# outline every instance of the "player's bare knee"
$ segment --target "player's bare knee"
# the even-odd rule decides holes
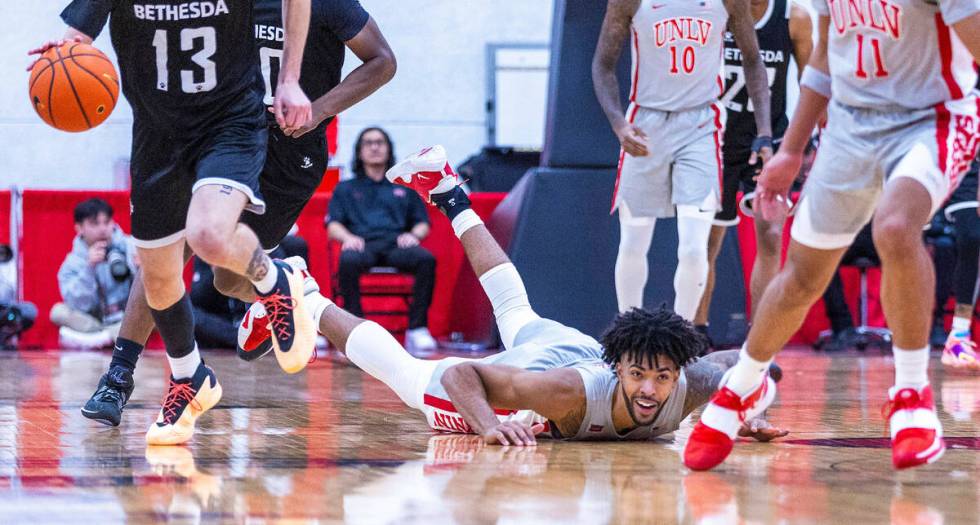
[[[228,243],[232,232],[218,224],[211,223],[199,224],[192,225],[189,224],[186,233],[187,242],[195,254],[210,264],[218,264],[223,260],[230,247]]]
[[[922,243],[921,224],[917,225],[907,217],[900,214],[891,214],[884,216],[876,217],[873,224],[873,235],[875,246],[880,256],[885,259],[899,259],[906,258]]]
[[[757,239],[757,253],[760,255],[765,255],[778,254],[782,246],[782,228],[778,225],[767,225],[758,232]]]
[[[827,283],[823,282],[819,279],[814,279],[812,273],[796,266],[787,265],[777,279],[781,282],[777,285],[775,282],[770,284],[767,288],[775,288],[781,291],[785,301],[796,303],[803,303],[810,304],[822,295],[826,288]]]

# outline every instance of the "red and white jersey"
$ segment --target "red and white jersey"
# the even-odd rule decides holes
[[[642,0],[638,10],[633,16],[631,29],[632,75],[631,103],[650,109],[669,111],[680,111],[703,106],[717,100],[722,91],[721,76],[723,69],[724,34],[728,16],[722,0]]]
[[[960,99],[973,90],[977,80],[974,59],[950,26],[980,10],[980,0],[813,0],[814,7],[821,16],[829,16],[831,20],[828,37],[828,54],[834,99],[849,106],[869,108],[894,108],[923,109],[945,101]]]

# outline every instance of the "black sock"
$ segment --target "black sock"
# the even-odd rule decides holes
[[[117,366],[123,367],[131,372],[134,372],[138,360],[144,346],[125,338],[117,337],[114,346],[110,368]]]
[[[451,221],[459,214],[467,209],[470,209],[471,203],[468,197],[461,187],[455,186],[452,190],[430,196],[433,202]]]
[[[194,321],[193,310],[189,295],[185,293],[183,297],[174,304],[163,310],[151,309],[151,313],[157,328],[165,344],[168,356],[175,358],[185,357],[195,349],[194,332]]]

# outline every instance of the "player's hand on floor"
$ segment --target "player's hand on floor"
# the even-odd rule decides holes
[[[632,156],[645,156],[649,154],[646,144],[648,136],[638,127],[625,121],[624,124],[617,128],[615,132],[623,150],[628,154]]]
[[[770,161],[765,163],[758,179],[758,187],[753,209],[761,214],[763,219],[773,222],[784,219],[788,213],[791,205],[787,196],[794,180],[799,172],[802,161],[802,153],[793,154],[780,150]]]
[[[537,446],[535,435],[544,430],[544,425],[540,424],[530,426],[521,422],[510,421],[500,423],[496,426],[491,428],[484,432],[482,437],[487,444],[497,444],[507,446]]]
[[[29,50],[27,54],[30,56],[38,55],[33,59],[27,67],[25,71],[31,71],[35,65],[40,59],[40,55],[42,55],[51,48],[59,47],[69,41],[81,42],[83,40],[79,35],[71,39],[61,39],[49,41],[34,49]]]
[[[310,101],[297,82],[282,82],[277,85],[273,105],[273,111],[279,126],[288,136],[312,121],[312,110]]]
[[[767,442],[777,438],[784,437],[790,433],[786,430],[775,427],[770,424],[763,417],[758,417],[748,421],[746,421],[739,430],[739,435],[743,437],[751,437],[761,442]]]

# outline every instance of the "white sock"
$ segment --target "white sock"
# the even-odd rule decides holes
[[[642,307],[644,291],[648,277],[648,264],[647,255],[651,244],[655,226],[655,218],[633,218],[624,202],[619,208],[620,230],[620,240],[615,267],[615,283],[619,311],[624,312],[635,307]]]
[[[677,252],[678,263],[674,279],[675,298],[674,311],[684,319],[690,321],[694,319],[704,291],[709,270],[707,248],[714,213],[699,214],[696,209],[685,213],[679,205],[677,221],[679,243]]]
[[[277,282],[279,269],[267,255],[266,258],[269,264],[269,270],[261,280],[256,281],[252,281],[257,291],[261,294],[266,294],[270,292]]]
[[[751,357],[748,353],[745,344],[739,352],[739,359],[735,366],[730,370],[730,375],[725,386],[740,396],[743,397],[751,393],[762,384],[767,370],[772,362],[772,358],[766,361],[759,361]]]
[[[525,325],[540,318],[531,308],[525,286],[515,266],[511,263],[504,263],[489,270],[479,277],[480,282],[493,307],[494,314],[503,345],[507,349],[511,349],[518,333]]]
[[[928,367],[930,355],[930,347],[912,350],[902,349],[893,345],[893,353],[895,365],[895,386],[899,388],[911,388],[920,389],[928,384]]]
[[[333,302],[318,292],[312,292],[304,296],[305,303],[312,315],[314,323],[314,327],[319,331],[320,321],[323,313],[327,307],[333,304]]]
[[[177,358],[168,356],[172,376],[176,379],[183,379],[192,377],[200,364],[201,360],[198,348],[195,343],[194,350],[185,356]]]
[[[968,318],[954,317],[952,323],[952,332],[958,337],[967,337],[970,335],[971,325],[972,320]]]
[[[365,372],[384,383],[395,392],[406,405],[416,409],[420,408],[422,393],[434,369],[436,361],[425,361],[413,357],[385,330],[374,321],[364,321],[353,329],[348,336],[345,353],[349,360]]]
[[[457,237],[461,238],[464,233],[473,227],[483,224],[482,219],[471,209],[466,209],[458,214],[451,222],[452,226]]]

